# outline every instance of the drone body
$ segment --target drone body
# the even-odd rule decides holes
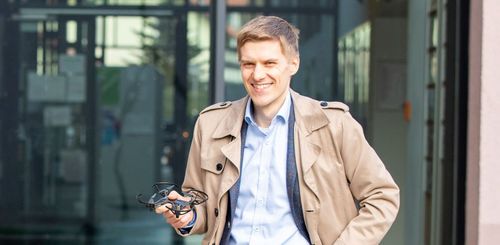
[[[152,211],[156,208],[164,205],[178,218],[179,216],[187,213],[194,209],[194,206],[204,203],[208,198],[207,194],[201,191],[194,189],[189,189],[185,192],[182,192],[178,186],[174,184],[167,182],[158,182],[153,185],[155,192],[146,203],[142,198],[142,194],[138,194],[136,198],[138,202],[148,208]],[[175,191],[187,198],[190,200],[172,200],[168,199],[168,195],[173,191]]]

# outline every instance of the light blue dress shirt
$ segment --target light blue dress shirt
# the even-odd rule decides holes
[[[240,189],[230,235],[230,244],[270,244],[274,245],[283,244],[309,244],[305,238],[299,232],[293,219],[287,194],[286,179],[286,167],[288,123],[291,101],[291,97],[289,93],[284,103],[268,128],[261,128],[256,124],[252,115],[251,99],[247,103],[245,115],[245,120],[248,125],[243,157]]]

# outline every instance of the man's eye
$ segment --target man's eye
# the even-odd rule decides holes
[[[242,66],[249,68],[249,67],[253,67],[255,65],[252,63],[243,63]]]

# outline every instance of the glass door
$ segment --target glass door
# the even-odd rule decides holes
[[[88,55],[93,48],[94,42],[93,34],[94,22],[92,18],[69,19],[62,17],[31,21],[23,21],[20,25],[20,86],[21,95],[18,112],[20,117],[19,130],[19,144],[22,150],[18,160],[24,167],[23,183],[24,187],[23,215],[32,219],[77,220],[86,219],[88,214],[89,186],[89,176],[93,158],[94,122],[92,115],[93,101],[92,93],[88,93],[95,85],[95,79],[88,75],[93,73],[93,55]]]
[[[16,161],[23,166],[19,176],[23,182],[19,230],[24,234],[35,234],[28,239],[42,240],[65,239],[73,244],[84,242],[108,244],[120,244],[131,239],[149,244],[166,244],[176,240],[162,218],[149,212],[135,200],[138,193],[150,195],[152,184],[160,180],[182,183],[187,146],[194,118],[187,114],[187,107],[198,103],[188,103],[188,72],[187,16],[182,13],[165,12],[160,15],[136,15],[121,11],[110,10],[108,15],[91,14],[87,11],[81,14],[76,10],[68,14],[42,14],[51,9],[35,9],[41,13],[35,18],[20,18],[20,73],[18,109],[19,123],[18,143],[20,153]],[[200,51],[193,46],[191,56],[199,57]]]

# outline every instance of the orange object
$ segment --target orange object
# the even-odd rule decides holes
[[[408,101],[404,101],[403,106],[403,116],[405,121],[408,122],[410,121],[412,112],[412,107],[410,102]]]

